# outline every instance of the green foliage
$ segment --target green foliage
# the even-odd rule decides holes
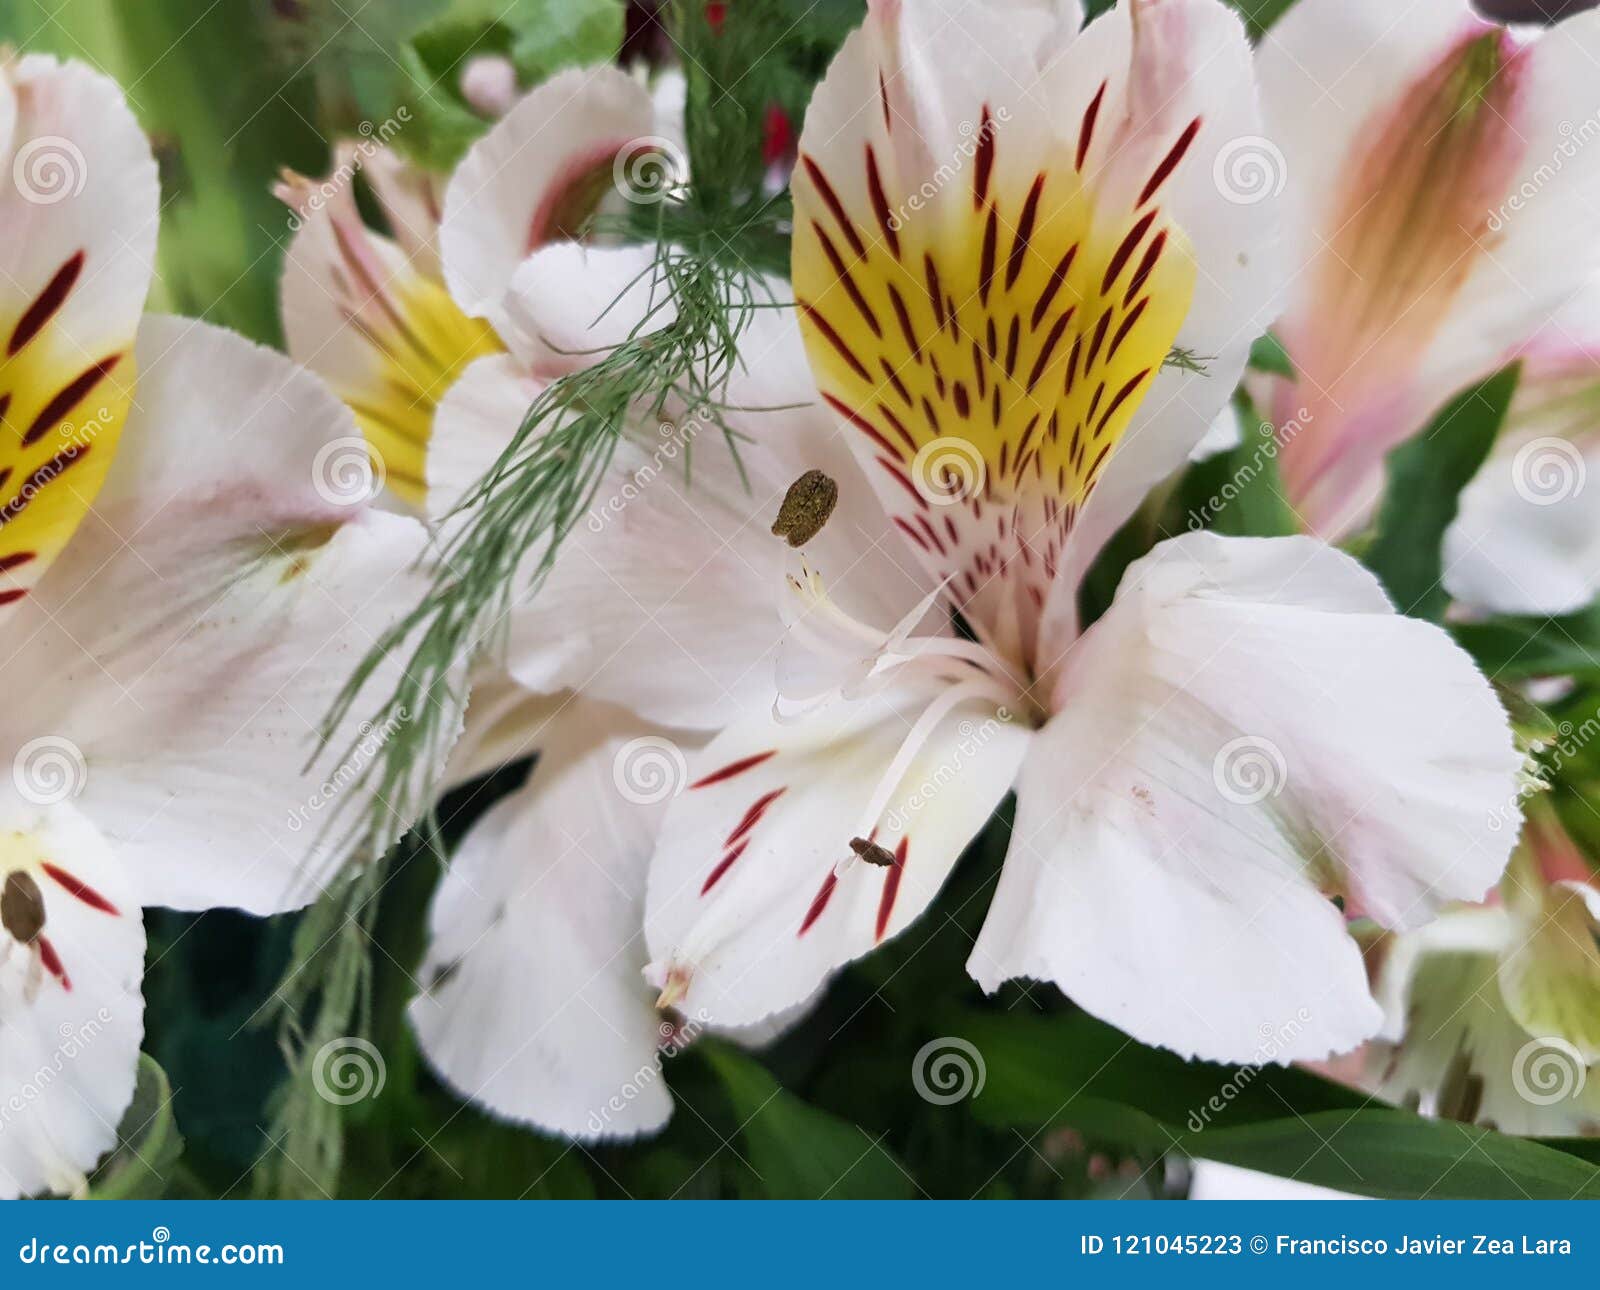
[[[133,1098],[117,1128],[118,1143],[91,1178],[89,1195],[94,1199],[148,1199],[163,1196],[185,1145],[175,1124],[171,1089],[164,1071],[150,1056],[141,1053]]]
[[[268,41],[267,20],[256,5],[218,5],[212,0],[162,0],[158,3],[125,3],[121,0],[0,0],[0,40],[69,57],[88,57],[118,78],[138,119],[150,135],[160,168],[162,188],[160,271],[151,306],[201,316],[270,344],[279,340],[277,289],[279,256],[289,234],[288,213],[269,191],[281,167],[317,170],[324,162],[326,145],[309,123],[317,112],[308,84],[289,80],[260,53]]]
[[[1587,1149],[1579,1143],[1514,1139],[1480,1127],[1422,1117],[1375,1103],[1368,1097],[1298,1069],[1274,1066],[1236,1067],[1184,1061],[1173,1054],[1141,1046],[1086,1014],[1049,1018],[1022,1015],[956,1014],[949,1031],[970,1041],[985,1058],[989,1079],[973,1110],[984,1120],[1034,1135],[1067,1126],[1135,1150],[1187,1153],[1360,1194],[1397,1198],[1545,1198],[1600,1197],[1600,1169],[1580,1156]]]
[[[1577,612],[1562,616],[1493,616],[1477,621],[1452,625],[1452,632],[1491,678],[1508,683],[1548,676],[1568,675],[1590,681],[1600,681],[1600,604],[1593,604]]]
[[[750,1168],[760,1185],[760,1194],[772,1198],[903,1199],[914,1195],[914,1180],[900,1163],[860,1126],[815,1109],[783,1089],[757,1061],[721,1043],[707,1043],[704,1054],[722,1080],[739,1121]]]
[[[1441,620],[1450,599],[1442,584],[1442,547],[1445,533],[1457,515],[1459,494],[1486,460],[1503,423],[1519,379],[1520,365],[1514,364],[1455,396],[1430,422],[1423,431],[1393,451],[1387,461],[1387,484],[1372,539],[1363,552],[1364,562],[1376,573],[1401,612],[1435,621]]]
[[[406,124],[394,137],[395,146],[425,168],[447,172],[489,124],[468,106],[460,92],[461,71],[474,54],[501,54],[511,59],[523,87],[530,87],[563,67],[607,62],[616,56],[623,35],[623,0],[390,0],[363,8],[357,22],[338,0],[298,0],[280,8],[273,25],[280,66],[291,75],[315,84],[320,126],[331,135],[355,133],[363,121],[375,125],[395,118]]]

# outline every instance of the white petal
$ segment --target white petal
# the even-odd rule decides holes
[[[455,172],[447,191],[441,241],[446,281],[454,298],[470,315],[487,318],[501,329],[505,317],[500,309],[514,270],[531,251],[547,242],[576,234],[573,217],[587,212],[567,207],[587,195],[592,205],[597,179],[609,180],[615,159],[634,142],[652,136],[654,115],[648,91],[625,73],[612,68],[596,67],[564,70],[527,94],[470,150]]]
[[[143,1029],[143,1002],[139,991],[146,945],[138,899],[126,868],[80,811],[36,780],[30,785],[37,802],[19,797],[9,784],[0,796],[0,823],[7,839],[0,851],[0,882],[10,919],[19,895],[42,898],[44,920],[37,939],[29,945],[0,925],[0,1124],[0,1199],[74,1189],[117,1140],[116,1127],[132,1096]]]
[[[766,707],[773,699],[773,657],[783,630],[777,612],[785,548],[765,531],[781,497],[756,445],[742,444],[737,463],[719,431],[693,420],[674,425],[639,427],[641,441],[621,443],[588,511],[565,537],[548,577],[534,592],[527,592],[540,552],[524,560],[518,599],[509,616],[504,665],[522,685],[539,693],[575,688],[665,724],[712,729],[748,706]],[[444,510],[491,467],[525,413],[535,386],[508,359],[489,359],[472,367],[442,404],[429,470],[438,487],[434,511]],[[751,477],[750,492],[739,476],[740,463]],[[657,430],[653,449],[641,436]]]
[[[412,571],[425,537],[417,522],[371,510],[340,471],[342,450],[364,467],[365,449],[347,412],[315,379],[283,358],[206,324],[152,317],[140,331],[140,399],[126,442],[93,514],[21,613],[11,668],[26,678],[2,726],[8,750],[38,738],[68,739],[87,762],[80,806],[114,844],[138,882],[141,902],[193,909],[227,904],[266,914],[313,897],[338,838],[323,828],[344,785],[395,731],[362,726],[395,678],[381,671],[309,772],[316,733],[335,696],[379,633],[418,599],[423,586]]]
[[[1199,1160],[1193,1166],[1191,1184],[1187,1200],[1257,1201],[1366,1199],[1296,1180],[1211,1161]]]
[[[969,968],[987,990],[1016,975],[1054,981],[1082,1006],[1148,1042],[1216,1060],[1313,1059],[1349,1049],[1374,1032],[1380,1016],[1367,991],[1361,957],[1329,895],[1391,927],[1421,924],[1448,898],[1479,898],[1504,868],[1512,839],[1492,828],[1487,804],[1514,800],[1519,763],[1504,713],[1470,659],[1436,627],[1395,615],[1374,579],[1350,558],[1308,539],[1231,539],[1198,533],[1169,541],[1129,569],[1112,609],[1080,640],[1062,670],[1051,717],[1023,771],[1013,848]]]
[[[1028,742],[1027,730],[991,705],[972,698],[933,712],[929,693],[905,690],[830,708],[795,724],[780,724],[765,712],[748,716],[719,735],[692,763],[689,788],[672,802],[651,868],[647,920],[652,979],[693,1016],[701,1010],[718,1026],[746,1026],[808,998],[837,969],[903,929],[932,901],[968,842],[979,832],[1012,782]],[[885,867],[850,858],[852,839],[868,839],[896,858]],[[906,765],[895,762],[919,718],[931,713],[922,742]]]
[[[431,1065],[462,1095],[501,1116],[580,1139],[631,1137],[659,1130],[671,1114],[671,1102],[657,1052],[674,1035],[640,974],[646,958],[642,932],[645,872],[665,798],[623,793],[631,758],[675,752],[676,746],[605,706],[570,699],[540,730],[531,730],[541,757],[526,787],[495,804],[472,828],[453,857],[430,913],[431,944],[420,974],[428,989],[410,1005],[409,1016]],[[654,740],[641,754],[639,739]]]
[[[668,327],[676,318],[676,308],[668,282],[657,265],[653,246],[590,247],[573,242],[560,242],[536,250],[511,273],[503,306],[502,334],[522,360],[540,373],[558,374],[589,366],[629,339]]]

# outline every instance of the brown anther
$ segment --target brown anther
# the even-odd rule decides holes
[[[865,839],[857,837],[852,839],[849,844],[855,855],[866,863],[881,867],[892,867],[896,861],[893,853],[880,845]]]
[[[45,925],[45,908],[42,894],[36,881],[29,873],[14,871],[8,875],[0,892],[0,926],[21,944],[31,945],[38,939]]]
[[[821,470],[813,469],[802,474],[788,489],[771,531],[774,535],[785,539],[792,548],[802,547],[819,533],[833,512],[838,499],[838,487],[835,481]]]

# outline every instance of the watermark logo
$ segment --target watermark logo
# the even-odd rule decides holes
[[[72,141],[60,136],[49,135],[32,139],[17,149],[12,168],[14,185],[23,199],[34,205],[52,205],[81,194],[87,184],[88,168],[84,154]]]
[[[320,1097],[332,1105],[346,1106],[378,1097],[386,1084],[386,1064],[377,1047],[367,1039],[356,1036],[344,1036],[329,1041],[320,1048],[313,1059],[312,1078],[313,1086]]]
[[[386,468],[382,457],[360,436],[343,436],[330,441],[319,449],[313,461],[313,486],[319,497],[331,506],[350,507],[365,505],[376,498],[383,489],[386,479]]]
[[[1519,497],[1535,506],[1551,506],[1576,497],[1582,492],[1586,481],[1586,462],[1579,450],[1567,440],[1557,437],[1540,437],[1530,441],[1517,450],[1512,462],[1512,483]]]
[[[969,440],[956,436],[941,436],[924,445],[913,459],[911,472],[913,483],[920,495],[936,506],[955,505],[977,495],[983,490],[986,480],[986,464],[983,455]]]
[[[1287,182],[1287,164],[1284,154],[1270,139],[1256,135],[1235,137],[1223,144],[1214,158],[1212,176],[1217,191],[1228,203],[1244,206],[1255,205],[1281,194]]]
[[[978,1048],[966,1039],[956,1036],[942,1036],[923,1045],[914,1057],[912,1065],[912,1083],[919,1096],[925,1101],[935,1105],[949,1105],[970,1097],[974,1099],[980,1095],[986,1082],[986,1065]]]
[[[1567,1041],[1558,1037],[1541,1037],[1531,1040],[1520,1049],[1513,1060],[1511,1072],[1512,1083],[1519,1096],[1532,1105],[1549,1106],[1575,1098],[1583,1092],[1587,1077],[1587,1065],[1578,1049]]]
[[[76,744],[61,736],[49,735],[30,740],[19,749],[13,760],[13,781],[18,794],[26,800],[37,805],[53,805],[78,796],[86,785],[87,769],[84,755]]]
[[[619,149],[613,161],[613,181],[616,188],[629,202],[642,205],[653,205],[682,198],[688,179],[688,162],[681,148],[672,140],[661,136],[651,135],[633,139]]]
[[[1223,798],[1237,805],[1255,805],[1280,794],[1286,785],[1288,776],[1287,766],[1281,750],[1271,741],[1263,737],[1248,735],[1231,740],[1218,751],[1213,762],[1213,779],[1216,788]]]
[[[687,764],[685,756],[675,743],[660,736],[645,736],[629,741],[619,749],[613,760],[613,780],[618,791],[624,799],[636,805],[653,805],[677,796],[683,789],[687,780]]]

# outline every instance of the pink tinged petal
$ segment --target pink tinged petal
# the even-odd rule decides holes
[[[636,141],[657,136],[654,107],[645,88],[619,69],[575,68],[559,73],[526,95],[474,145],[455,172],[447,191],[441,241],[446,282],[463,310],[503,327],[502,302],[516,266],[536,247],[577,234],[611,184],[613,161]]]
[[[27,1094],[8,1105],[4,1133],[0,1133],[0,1199],[73,1190],[116,1143],[116,1127],[131,1098],[143,1028],[140,989],[145,942],[138,900],[124,864],[74,803],[39,806],[22,801],[8,788],[0,807],[0,884],[24,884],[39,897],[42,925],[9,926],[0,920],[0,1028],[7,1040],[0,1048],[0,1088]]]
[[[579,688],[592,697],[629,707],[653,722],[697,729],[715,728],[749,705],[771,704],[772,667],[783,626],[771,608],[781,583],[785,548],[775,540],[750,544],[749,531],[764,532],[792,475],[778,483],[757,442],[742,442],[737,462],[716,430],[688,438],[670,423],[648,427],[656,445],[623,442],[601,481],[590,511],[572,528],[537,596],[520,600],[508,616],[504,663],[517,682],[537,693]],[[490,468],[510,441],[539,388],[507,357],[474,364],[440,407],[429,471],[434,488],[429,510],[441,516]],[[529,577],[540,555],[535,551],[524,562]],[[741,464],[749,474],[749,488],[738,475]]]
[[[1282,464],[1286,487],[1310,527],[1335,535],[1360,518],[1367,505],[1372,474],[1387,451],[1415,429],[1414,419],[1426,413],[1413,387],[1417,371],[1482,259],[1494,253],[1495,213],[1526,152],[1529,50],[1502,29],[1470,19],[1425,68],[1372,107],[1352,141],[1313,232],[1321,247],[1310,263],[1300,302],[1280,329],[1300,379],[1274,400],[1278,411],[1306,406],[1305,430],[1283,443]]]
[[[1499,613],[1561,615],[1583,609],[1600,589],[1600,514],[1593,505],[1590,478],[1600,478],[1600,335],[1595,320],[1596,292],[1590,287],[1519,352],[1524,365],[1517,393],[1494,453],[1460,497],[1460,514],[1445,538],[1445,585],[1454,597],[1475,608]]]
[[[932,901],[960,854],[1008,789],[1027,743],[1027,732],[979,702],[959,698],[918,725],[936,694],[902,691],[833,707],[790,724],[752,713],[715,738],[692,766],[692,788],[672,801],[652,864],[646,925],[652,960],[650,976],[689,1015],[703,1008],[714,1023],[742,1027],[809,999],[833,971],[903,929]],[[869,840],[889,853],[891,864],[876,865],[854,858],[852,840]]]
[[[636,1137],[660,1130],[672,1113],[672,1101],[659,1067],[659,1048],[688,1044],[704,1023],[658,1014],[641,972],[646,960],[642,928],[646,868],[663,806],[625,801],[618,794],[614,768],[628,741],[645,730],[619,709],[572,698],[536,735],[541,758],[525,787],[499,802],[472,827],[454,857],[429,912],[430,944],[420,975],[425,987],[407,1012],[427,1060],[454,1090],[498,1116],[587,1141]]]
[[[76,804],[115,845],[138,883],[138,899],[126,905],[84,873],[80,905],[98,894],[123,911],[147,903],[194,909],[227,904],[266,914],[304,902],[316,893],[337,850],[337,831],[321,828],[346,791],[340,764],[363,739],[369,759],[383,731],[359,727],[393,686],[393,670],[377,680],[308,771],[319,724],[362,652],[419,597],[424,532],[417,522],[377,511],[330,486],[327,448],[355,438],[348,412],[314,378],[282,357],[204,324],[151,317],[141,327],[139,399],[127,439],[95,507],[45,585],[18,607],[28,626],[12,665],[40,682],[15,695],[10,714],[21,739],[56,733],[77,745],[92,768]]]
[[[391,492],[410,506],[422,501],[425,457],[438,402],[472,360],[502,348],[485,323],[465,316],[444,291],[434,254],[409,231],[400,243],[367,229],[355,204],[354,181],[344,170],[320,184],[288,173],[277,194],[298,212],[299,226],[287,254],[282,285],[282,310],[289,354],[322,377],[353,410]],[[399,201],[402,179],[394,175],[384,182],[392,200]]]
[[[1129,570],[1113,608],[1081,639],[1063,668],[1050,717],[1022,773],[1012,851],[968,969],[987,990],[1016,975],[1054,981],[1081,1005],[1145,1041],[1216,1060],[1313,1059],[1351,1048],[1377,1030],[1379,1014],[1367,992],[1361,957],[1330,897],[1340,895],[1386,926],[1424,923],[1446,900],[1480,898],[1503,869],[1513,839],[1493,828],[1484,804],[1515,799],[1520,761],[1504,714],[1472,662],[1439,629],[1395,614],[1374,579],[1346,556],[1306,539],[1247,540],[1193,535],[1166,542]]]

